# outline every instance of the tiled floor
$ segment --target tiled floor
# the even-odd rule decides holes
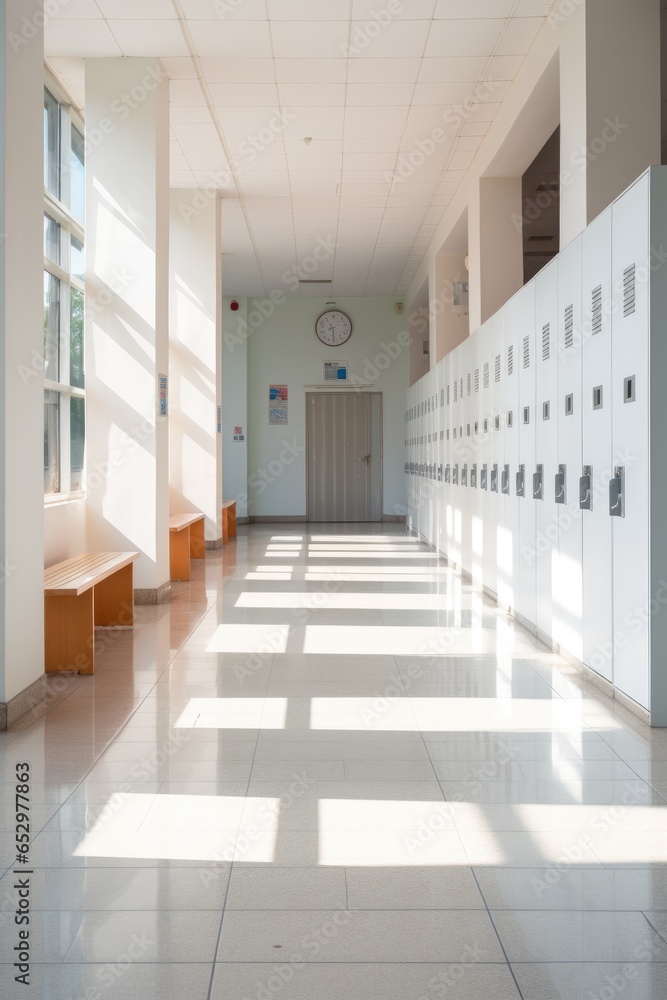
[[[52,676],[50,698],[0,741],[2,785],[0,912],[0,996],[87,1000],[429,1000],[444,996],[452,1000],[658,1000],[667,996],[667,731],[650,730],[584,682],[576,671],[534,641],[421,545],[398,530],[368,531],[365,526],[256,526],[196,567],[192,583],[175,585],[171,605],[140,609],[134,632],[100,633],[98,668],[95,677]],[[31,763],[31,991],[15,983],[14,772],[17,762]]]

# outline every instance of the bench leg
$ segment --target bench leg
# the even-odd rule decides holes
[[[189,529],[190,533],[190,557],[193,559],[205,559],[205,524],[204,517],[192,524]]]
[[[223,545],[228,543],[229,535],[229,521],[228,514],[229,508],[222,508],[222,529],[223,535],[222,537]]]
[[[171,580],[177,580],[188,581],[190,578],[190,528],[185,528],[179,531],[174,531],[170,532],[170,576]]]
[[[81,674],[92,674],[94,670],[94,644],[93,589],[91,588],[79,596],[45,596],[45,672],[66,671],[77,671]]]
[[[134,625],[133,565],[129,564],[94,586],[94,622],[96,626],[123,626],[128,627]]]
[[[236,537],[237,533],[236,526],[236,502],[229,509],[228,507],[229,513],[228,521],[229,525],[229,537]]]

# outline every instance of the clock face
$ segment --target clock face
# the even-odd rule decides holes
[[[337,347],[345,343],[350,337],[352,330],[352,324],[348,316],[337,310],[331,310],[322,314],[318,319],[316,323],[316,333],[321,342],[328,346]]]

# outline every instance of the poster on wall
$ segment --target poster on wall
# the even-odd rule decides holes
[[[159,405],[158,409],[160,417],[166,417],[168,414],[168,379],[167,375],[159,373],[158,377],[159,393]]]
[[[234,425],[234,431],[233,440],[236,442],[243,442],[245,439],[242,425]]]
[[[269,388],[269,425],[286,425],[288,422],[288,386],[271,384]]]
[[[324,382],[335,381],[347,381],[347,370],[348,366],[346,361],[326,361],[324,364]]]

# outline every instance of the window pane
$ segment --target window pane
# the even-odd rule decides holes
[[[60,109],[58,103],[48,90],[44,90],[44,185],[55,197],[60,198]]]
[[[72,126],[71,145],[71,211],[73,216],[80,221],[84,222],[85,208],[85,146],[83,137],[76,127]]]
[[[60,319],[60,280],[45,271],[44,276],[44,377],[53,381],[59,381],[59,341]]]
[[[60,264],[60,224],[50,217],[49,215],[45,214],[44,219],[44,255],[54,263]]]
[[[46,495],[60,492],[59,455],[59,402],[60,398],[58,392],[45,390],[44,397],[44,491]]]
[[[85,275],[84,247],[75,237],[71,237],[70,273],[74,276],[84,281]]]
[[[76,492],[82,489],[85,435],[85,402],[83,398],[70,397],[70,461],[71,465],[70,484],[70,492]]]
[[[83,293],[71,286],[70,294],[70,384],[79,388],[84,388],[84,346],[83,342],[84,324],[84,297]]]

